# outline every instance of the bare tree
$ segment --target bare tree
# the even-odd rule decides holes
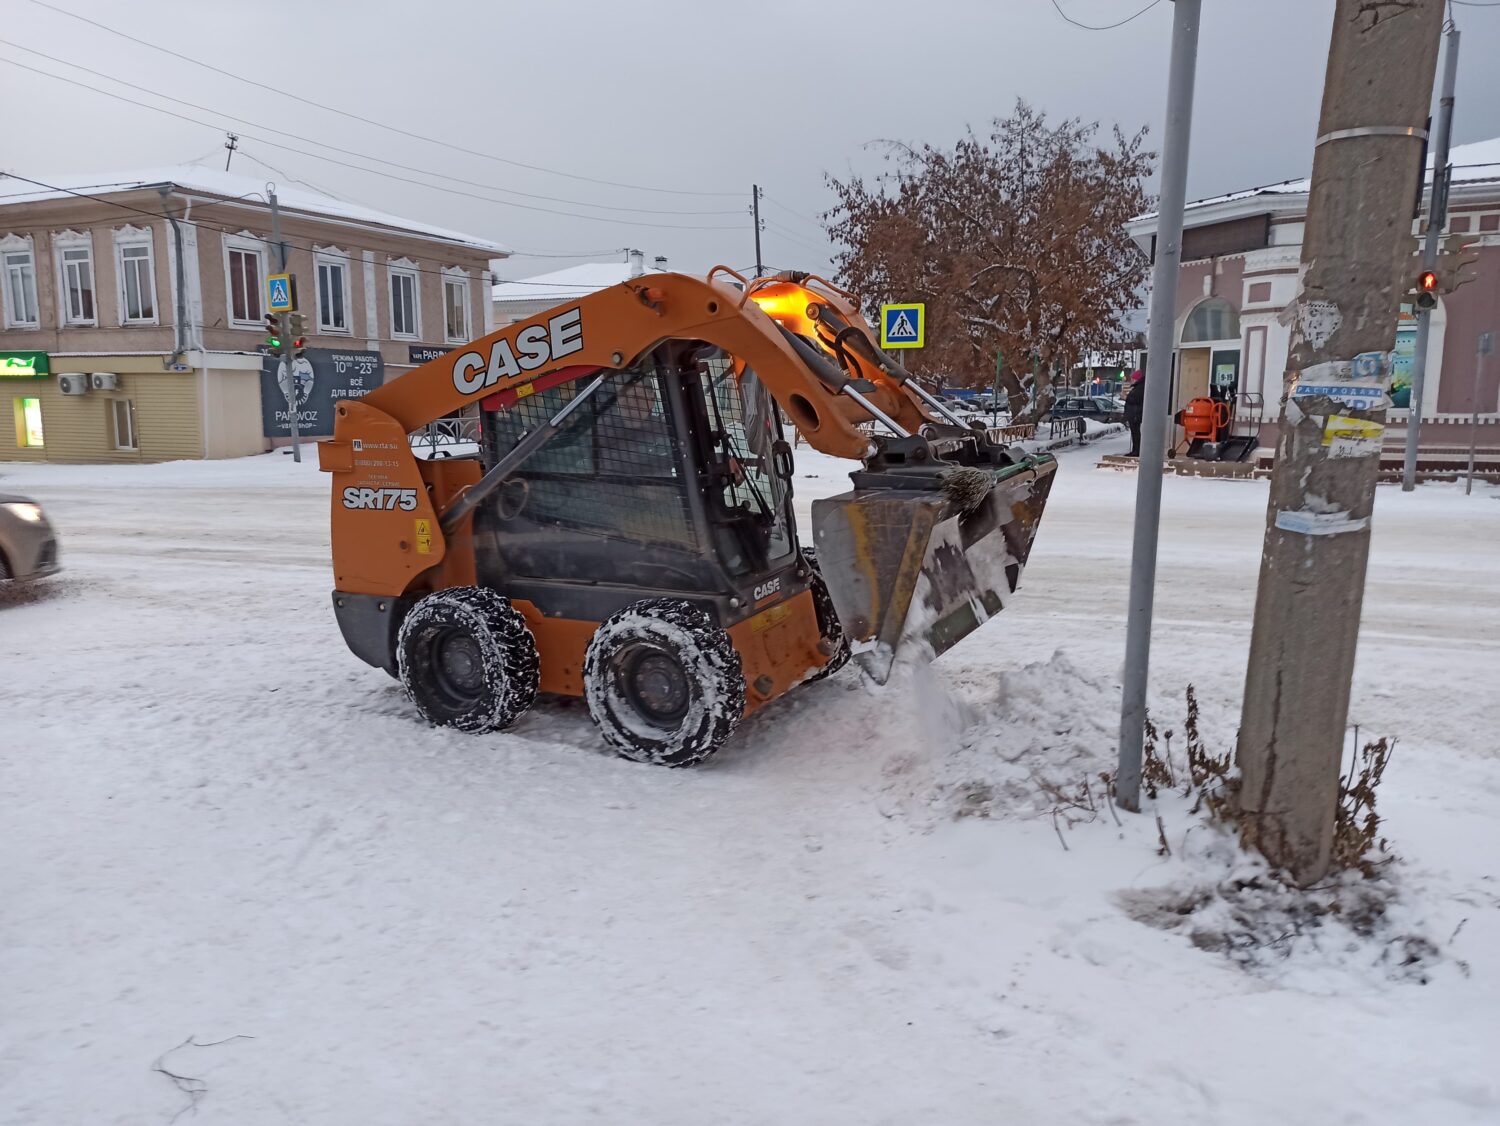
[[[913,369],[955,385],[988,386],[998,354],[1004,361],[1002,384],[1017,419],[1035,418],[1052,402],[1052,376],[1093,351],[1110,350],[1128,335],[1121,322],[1140,303],[1138,295],[1149,262],[1123,230],[1125,221],[1148,208],[1144,184],[1156,155],[1144,149],[1145,129],[1128,137],[1116,126],[1109,147],[1094,144],[1099,125],[1072,119],[1055,126],[1022,100],[1008,118],[993,120],[987,139],[969,132],[950,150],[885,141],[894,170],[873,179],[828,180],[840,202],[824,217],[830,235],[840,247],[835,261],[843,283],[874,305],[888,301],[924,301],[927,305],[926,346],[914,360]]]

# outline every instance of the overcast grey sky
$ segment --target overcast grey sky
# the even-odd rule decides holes
[[[1025,98],[1055,117],[1075,116],[1159,135],[1172,7],[1167,0],[1115,31],[1087,31],[1067,24],[1048,0],[820,0],[753,4],[698,0],[531,2],[459,0],[261,0],[44,0],[142,39],[323,104],[478,152],[585,178],[567,178],[458,152],[292,101],[139,45],[29,0],[7,0],[0,55],[208,122],[194,125],[8,65],[0,65],[0,99],[8,108],[1,168],[31,176],[53,171],[117,171],[196,160],[222,169],[225,126],[246,135],[234,169],[277,181],[304,180],[346,199],[498,239],[516,248],[557,253],[637,247],[695,271],[719,261],[743,268],[755,259],[747,205],[752,181],[767,191],[765,258],[771,265],[827,267],[829,249],[814,218],[832,202],[822,176],[879,171],[878,138],[945,144]],[[1310,166],[1333,0],[1204,0],[1189,184],[1190,199],[1303,174]],[[1500,73],[1483,63],[1500,45],[1500,8],[1458,7],[1463,39],[1454,142],[1500,136]],[[321,148],[225,119],[224,113],[426,172],[385,172],[573,215],[552,214],[401,182],[277,147]],[[1057,0],[1075,20],[1105,25],[1139,10],[1148,0]],[[40,58],[14,43],[206,108],[192,110]],[[501,275],[521,277],[570,264],[565,260],[515,258]],[[672,194],[590,180],[696,193]],[[547,198],[505,197],[503,189]]]

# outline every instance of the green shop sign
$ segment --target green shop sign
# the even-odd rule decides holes
[[[0,351],[0,378],[30,378],[49,375],[48,354],[40,351]]]

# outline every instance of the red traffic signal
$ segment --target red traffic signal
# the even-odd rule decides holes
[[[1423,310],[1432,310],[1437,304],[1437,294],[1440,290],[1439,274],[1435,271],[1427,270],[1417,274],[1417,287],[1416,306]]]

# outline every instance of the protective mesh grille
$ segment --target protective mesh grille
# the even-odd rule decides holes
[[[521,514],[524,519],[571,529],[620,535],[646,542],[693,547],[695,540],[675,438],[655,374],[628,372],[614,375],[569,418],[562,429],[527,461],[518,475],[527,482],[528,496]],[[485,428],[491,462],[510,450],[524,433],[546,422],[588,385],[571,383],[525,398],[508,410],[487,414]]]

